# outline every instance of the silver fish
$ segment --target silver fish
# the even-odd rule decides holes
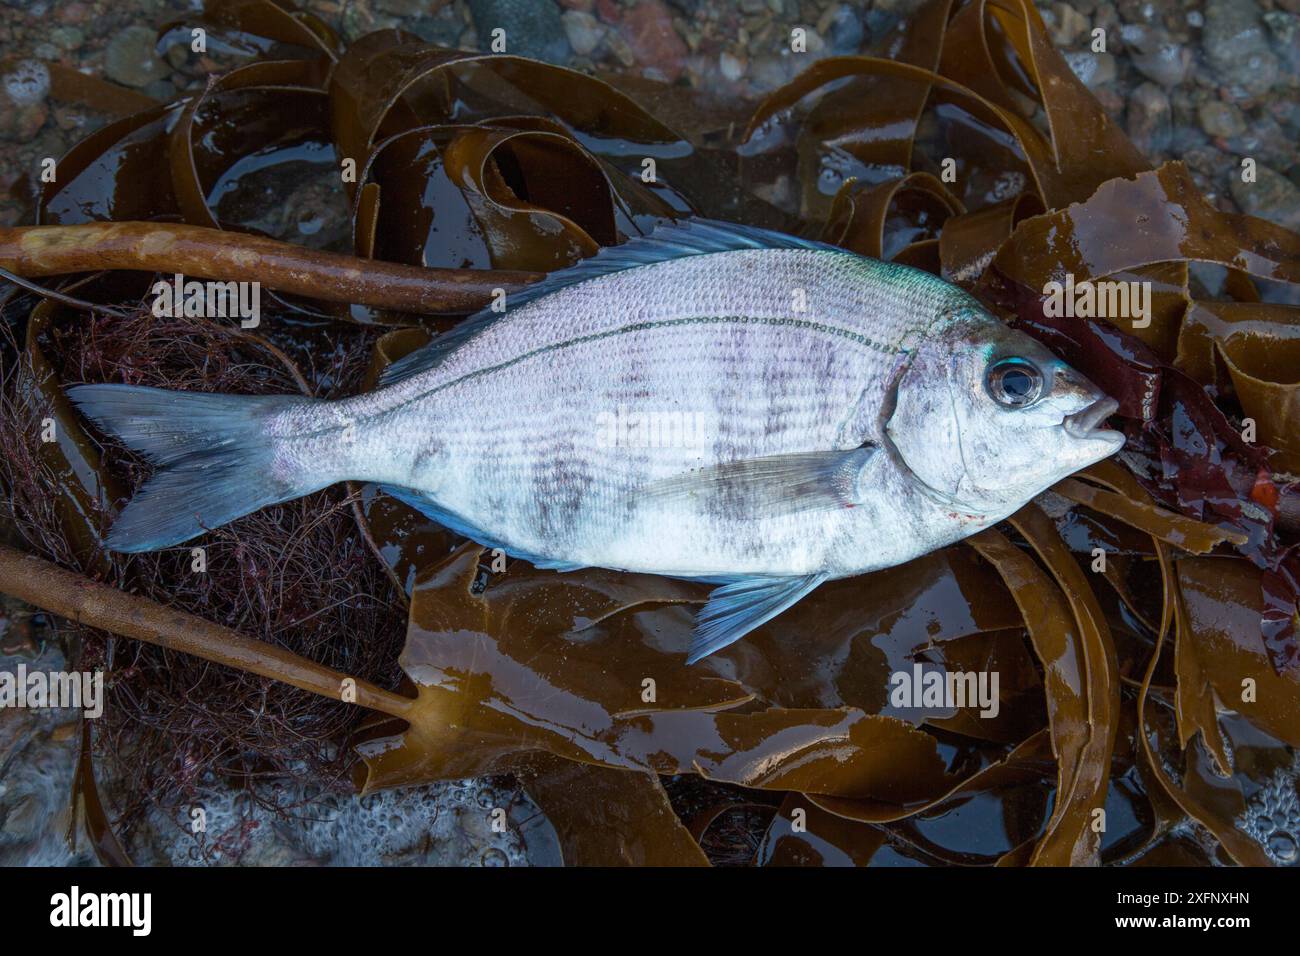
[[[375,392],[337,401],[183,393],[120,385],[82,385],[68,391],[86,415],[157,465],[157,471],[119,516],[106,543],[118,551],[140,551],[172,546],[247,513],[348,479],[375,482],[458,533],[550,569],[601,566],[719,583],[700,615],[688,659],[691,663],[762,625],[824,582],[902,563],[995,524],[1064,476],[1119,451],[1124,437],[1101,427],[1117,403],[1038,343],[1004,325],[965,292],[921,271],[764,230],[694,219],[604,251],[513,297],[505,314],[485,312],[390,367]]]

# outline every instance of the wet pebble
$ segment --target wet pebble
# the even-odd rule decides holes
[[[719,69],[723,77],[729,82],[735,83],[744,77],[747,67],[747,62],[729,52],[723,52],[719,57]]]
[[[671,82],[675,81],[683,71],[687,54],[686,44],[674,27],[669,9],[661,0],[641,0],[626,12],[619,25],[620,34],[645,75]]]
[[[1173,87],[1183,82],[1191,67],[1193,58],[1190,50],[1173,40],[1165,29],[1141,25],[1126,25],[1121,30],[1121,37],[1130,51],[1133,64],[1145,77],[1165,87]]]
[[[579,10],[568,10],[562,16],[562,21],[570,46],[577,55],[584,56],[591,54],[600,44],[607,30],[591,13]]]
[[[1204,11],[1203,45],[1208,60],[1222,82],[1244,97],[1255,97],[1264,94],[1277,83],[1279,75],[1279,62],[1271,49],[1259,8],[1253,0],[1209,0]]]
[[[1256,181],[1252,183],[1242,182],[1240,174],[1235,171],[1231,174],[1229,188],[1232,198],[1244,212],[1257,216],[1292,230],[1300,230],[1300,189],[1282,174],[1263,164],[1256,164]]]
[[[1172,110],[1169,98],[1163,89],[1156,83],[1146,82],[1137,87],[1129,96],[1126,129],[1130,138],[1142,153],[1148,156],[1158,155],[1168,148],[1172,132],[1171,114]]]
[[[385,12],[404,17],[415,17],[427,13],[430,5],[428,0],[375,0],[376,7]]]
[[[1068,48],[1089,31],[1091,25],[1087,17],[1076,8],[1074,4],[1056,1],[1046,13],[1050,15],[1050,20],[1045,14],[1045,20],[1049,28],[1049,34],[1054,44],[1061,48]]]
[[[570,49],[559,6],[552,0],[468,0],[468,6],[471,13],[480,49],[489,50],[495,29],[505,30],[506,52],[561,64],[568,61]]]
[[[1246,125],[1240,110],[1231,104],[1212,98],[1201,104],[1197,112],[1198,121],[1202,129],[1212,137],[1231,138],[1244,132]]]
[[[36,60],[27,59],[15,62],[0,79],[0,88],[13,104],[21,107],[34,105],[44,102],[50,92],[50,78],[48,68],[42,63]]]
[[[132,88],[141,88],[168,75],[170,69],[155,54],[156,33],[152,28],[136,24],[116,33],[107,46],[105,58],[105,72],[110,79]]]
[[[1114,80],[1118,72],[1115,57],[1109,53],[1094,53],[1088,50],[1065,52],[1064,57],[1067,64],[1075,74],[1088,88],[1093,89]]]
[[[829,32],[831,52],[836,55],[849,55],[858,52],[865,38],[865,28],[859,10],[842,3],[828,9],[829,20],[825,30]]]
[[[1276,49],[1282,58],[1285,69],[1292,74],[1300,71],[1300,15],[1278,10],[1272,10],[1262,16],[1272,35]]]

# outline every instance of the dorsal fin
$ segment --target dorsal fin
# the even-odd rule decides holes
[[[483,309],[445,334],[390,365],[380,376],[379,386],[387,386],[434,368],[451,352],[510,311],[557,290],[608,274],[685,257],[749,249],[805,249],[846,253],[841,248],[760,228],[703,219],[688,219],[659,225],[649,236],[633,238],[619,245],[604,247],[595,255],[549,275],[545,279],[507,297],[505,314]]]

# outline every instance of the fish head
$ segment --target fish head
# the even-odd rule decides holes
[[[972,301],[952,311],[907,355],[906,366],[896,378],[883,431],[897,456],[915,479],[942,501],[972,514],[1010,513],[1059,480],[1120,450],[1125,436],[1102,427],[1118,404],[1073,368],[1026,334],[1010,328]]]

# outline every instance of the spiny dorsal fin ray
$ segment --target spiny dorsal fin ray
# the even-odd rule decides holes
[[[649,236],[633,238],[619,245],[604,247],[596,254],[507,297],[505,314],[484,309],[428,344],[391,364],[380,376],[379,386],[387,386],[434,368],[449,354],[503,315],[547,294],[598,277],[634,268],[691,256],[748,249],[807,249],[846,253],[843,249],[765,229],[704,219],[689,219],[659,225]]]

